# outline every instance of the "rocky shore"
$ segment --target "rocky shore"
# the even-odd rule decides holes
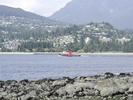
[[[0,81],[0,100],[133,100],[133,74],[125,73],[121,73],[118,75],[117,75],[110,73],[105,73],[104,75],[100,75],[84,77],[78,77],[74,78],[64,77],[60,79],[45,79],[34,81],[24,80],[20,81],[12,80],[4,81]]]

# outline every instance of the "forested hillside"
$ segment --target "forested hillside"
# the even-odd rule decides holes
[[[8,51],[35,52],[44,52],[42,51],[49,52],[53,52],[58,51],[69,50],[70,49],[74,51],[85,52],[100,52],[115,51],[132,52],[133,50],[133,32],[131,31],[126,31],[118,30],[108,23],[90,23],[86,25],[69,25],[65,26],[49,25],[44,25],[41,21],[25,19],[18,17],[11,16],[9,17],[0,17],[0,36],[1,34],[0,41],[0,51]]]
[[[70,25],[51,20],[50,20],[45,17],[40,16],[23,10],[18,8],[13,8],[5,6],[0,6],[0,51],[5,52],[17,51],[22,52],[54,52],[67,50],[71,50],[81,52],[105,52],[112,51],[133,52],[133,34],[132,30],[119,30],[110,24],[105,22],[96,23],[92,23],[81,25]]]

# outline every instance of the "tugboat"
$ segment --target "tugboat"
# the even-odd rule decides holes
[[[64,52],[59,54],[59,55],[69,57],[77,57],[82,56],[80,54],[72,52],[73,51],[62,51]]]

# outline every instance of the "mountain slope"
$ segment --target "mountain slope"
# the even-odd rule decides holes
[[[18,17],[29,19],[32,20],[30,19],[34,19],[38,20],[43,21],[43,24],[53,25],[57,24],[61,24],[61,23],[50,19],[36,14],[29,12],[19,8],[14,8],[2,5],[0,5],[0,16],[7,17],[13,16]]]
[[[55,20],[63,21],[65,22],[77,24],[85,24],[91,22],[102,22],[100,21],[108,22],[118,27],[119,28],[132,28],[133,24],[133,19],[132,21],[133,15],[131,12],[133,11],[133,5],[132,7],[133,1],[131,0],[127,0],[129,1],[123,0],[90,0],[74,0],[68,4],[63,8],[59,11],[54,14],[49,18],[51,18]]]

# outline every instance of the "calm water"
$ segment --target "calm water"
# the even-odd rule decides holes
[[[107,72],[112,72],[116,73],[123,72],[133,72],[133,56],[106,56],[86,55],[79,57],[63,57],[56,55],[0,55],[0,80],[8,80],[15,79],[19,80],[24,79],[38,79],[47,78],[56,78],[64,76],[67,76],[72,77],[84,75],[86,76],[90,75],[101,74]]]

